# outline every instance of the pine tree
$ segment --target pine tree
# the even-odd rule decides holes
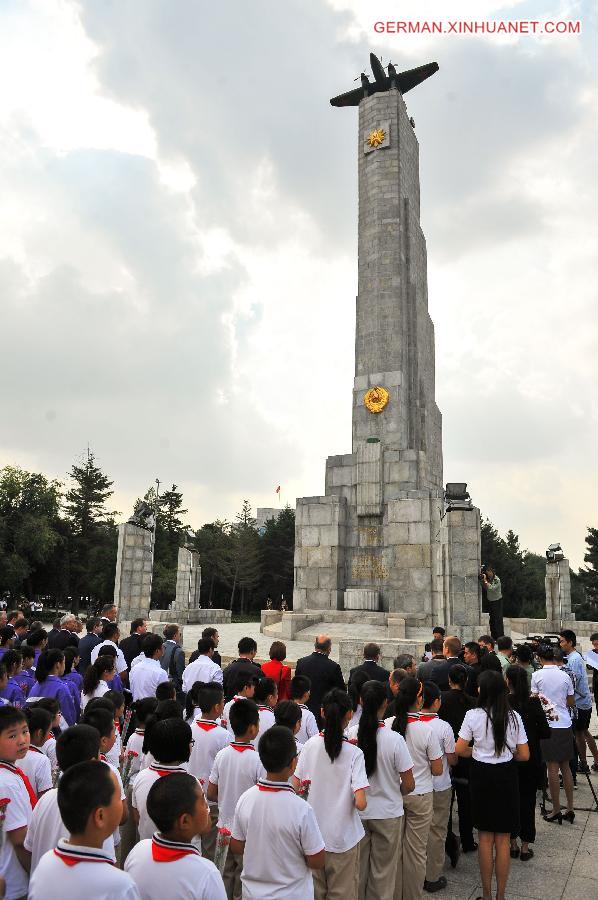
[[[588,527],[585,540],[586,550],[584,557],[584,561],[587,565],[579,569],[578,578],[584,592],[584,601],[576,605],[576,614],[582,614],[594,621],[598,613],[598,528]]]
[[[260,590],[264,596],[271,596],[277,603],[284,597],[290,607],[292,598],[294,575],[295,514],[288,505],[280,511],[278,518],[268,520],[261,538],[263,569],[263,576],[260,583]]]
[[[241,612],[245,611],[247,594],[251,600],[252,592],[259,583],[262,573],[262,561],[260,543],[260,539],[256,529],[256,521],[253,517],[250,502],[245,499],[241,510],[236,516],[236,522],[231,529],[234,570],[234,578],[230,601],[230,609],[233,609],[236,588],[239,587],[241,592],[240,607]]]
[[[171,489],[158,496],[152,487],[146,494],[144,498],[156,508],[156,522],[154,552],[154,567],[152,583],[152,605],[161,608],[167,608],[175,598],[178,557],[178,553],[186,528],[182,517],[189,511],[183,508],[183,493],[179,491],[174,483]]]

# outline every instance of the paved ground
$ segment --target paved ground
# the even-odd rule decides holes
[[[581,812],[578,807],[591,807],[593,802],[587,779],[582,775],[575,793],[576,819],[573,825],[549,825],[542,820],[538,810],[537,823],[538,830],[534,858],[528,863],[512,860],[506,900],[598,900],[598,812]],[[445,872],[448,882],[447,888],[436,895],[443,900],[473,900],[482,894],[476,854],[467,854],[460,858],[457,868],[453,870],[447,865]],[[272,638],[260,634],[258,622],[217,626],[221,637],[219,649],[223,657],[236,657],[238,639],[246,635],[254,637],[258,644],[258,658],[267,659]],[[293,664],[300,657],[312,651],[313,646],[310,642],[287,641],[288,661]],[[202,628],[198,626],[186,626],[184,633],[184,645],[187,650],[195,649]],[[338,643],[333,643],[332,657],[338,660]],[[598,792],[598,776],[592,775],[592,782]],[[598,731],[598,726],[593,718],[592,731]]]

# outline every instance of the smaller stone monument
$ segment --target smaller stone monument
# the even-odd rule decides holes
[[[563,622],[570,622],[576,618],[571,609],[570,563],[565,557],[560,545],[552,544],[548,549],[547,556],[545,584],[546,600],[546,616],[548,628],[558,631],[564,627]]]
[[[189,611],[200,608],[201,571],[199,553],[188,547],[180,547],[178,553],[176,592],[175,600],[171,608],[172,612],[182,620],[186,620]]]
[[[137,501],[133,514],[127,522],[118,526],[118,543],[114,595],[114,603],[118,608],[120,620],[131,620],[135,618],[147,618],[149,614],[152,582],[155,518],[153,510],[145,501]]]

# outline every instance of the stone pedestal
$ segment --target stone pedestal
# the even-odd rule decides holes
[[[344,608],[347,610],[356,610],[379,611],[379,591],[355,588],[349,588],[344,593]]]
[[[131,620],[135,618],[148,618],[150,606],[153,562],[153,532],[129,522],[118,526],[118,542],[114,596],[114,602],[118,609],[119,620]]]
[[[570,562],[566,559],[558,561],[547,560],[545,581],[546,601],[546,615],[548,627],[560,631],[565,621],[576,619],[571,610]]]

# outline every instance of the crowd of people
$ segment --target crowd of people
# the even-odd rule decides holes
[[[298,661],[294,674],[286,663],[286,645],[276,640],[264,665],[256,663],[257,643],[249,636],[238,641],[238,656],[223,669],[217,628],[206,628],[188,660],[182,648],[179,626],[167,623],[161,635],[149,632],[143,618],[132,621],[129,635],[121,639],[115,606],[83,624],[67,613],[49,630],[10,612],[0,628],[0,895],[12,900],[50,900],[93,888],[93,898],[261,900],[282,896],[294,900],[417,900],[446,888],[446,857],[457,866],[459,854],[477,851],[484,900],[491,900],[494,874],[497,900],[504,900],[511,859],[529,862],[534,854],[537,791],[547,782],[553,808],[544,815],[549,823],[574,822],[573,785],[578,774],[598,770],[598,749],[589,731],[592,703],[584,660],[577,651],[575,633],[563,630],[559,644],[513,646],[511,638],[485,635],[464,645],[437,627],[423,661],[406,654],[396,657],[392,672],[380,665],[380,647],[366,643],[363,662],[350,671],[347,685],[339,665],[330,658],[331,638],[320,634],[312,653]],[[459,839],[453,832],[453,803],[456,799]],[[567,806],[561,807],[561,780]]]

